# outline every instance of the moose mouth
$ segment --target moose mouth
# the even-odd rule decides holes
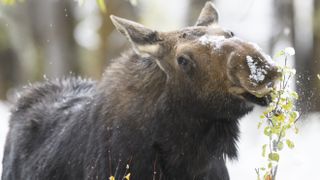
[[[262,89],[256,90],[251,90],[247,88],[237,86],[233,86],[233,87],[229,89],[229,93],[230,92],[236,96],[240,97],[240,98],[252,103],[262,106],[268,106],[271,101],[271,92],[272,88],[270,87],[266,87]]]
[[[261,106],[265,106],[269,105],[269,104],[271,101],[271,95],[269,94],[266,95],[261,97],[258,97],[248,92],[243,92],[245,93],[240,94],[241,97],[248,101]]]
[[[277,89],[277,87],[279,83],[279,77],[282,75],[279,73],[275,73],[275,75],[268,79],[270,80],[260,84],[256,84],[253,86],[248,86],[248,84],[244,84],[240,89],[244,90],[237,95],[239,95],[244,99],[255,104],[262,106],[267,106],[271,103],[272,99],[271,97],[271,93],[273,89]]]

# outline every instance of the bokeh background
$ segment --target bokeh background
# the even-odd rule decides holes
[[[207,0],[83,0],[0,0],[0,159],[5,137],[7,131],[10,105],[18,95],[19,90],[24,86],[36,81],[73,75],[87,77],[98,80],[101,76],[104,69],[112,59],[120,55],[122,51],[128,47],[127,41],[114,28],[109,18],[110,13],[115,15],[139,22],[149,27],[163,31],[172,30],[194,24],[201,9]],[[320,179],[319,169],[320,135],[320,119],[318,113],[320,109],[320,80],[316,77],[320,72],[320,0],[213,0],[220,13],[220,25],[233,31],[238,37],[258,44],[266,52],[271,55],[286,47],[291,46],[295,48],[296,54],[289,62],[297,71],[297,77],[292,81],[291,87],[296,89],[300,96],[298,107],[303,116],[298,123],[301,128],[300,133],[292,138],[296,143],[296,148],[292,150],[285,150],[280,160],[279,175],[280,180]],[[254,168],[259,167],[263,162],[261,155],[261,146],[266,140],[257,128],[258,118],[263,108],[257,107],[254,112],[245,117],[241,122],[241,128],[242,132],[239,144],[239,161],[228,162],[231,179],[256,179]],[[101,8],[101,1],[105,3],[106,9]]]

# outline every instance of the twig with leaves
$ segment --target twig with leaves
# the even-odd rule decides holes
[[[292,56],[296,53],[293,48],[287,48],[277,53],[274,59],[283,58],[285,62],[283,66],[277,65],[282,74],[280,81],[276,88],[272,89],[271,96],[272,101],[267,108],[260,117],[261,119],[258,125],[259,130],[263,127],[264,135],[268,137],[268,143],[262,146],[262,156],[267,159],[267,163],[268,164],[256,169],[255,170],[257,174],[258,180],[275,180],[278,171],[280,156],[280,152],[284,147],[286,143],[287,148],[294,149],[294,143],[289,139],[287,135],[287,131],[292,130],[296,133],[298,133],[298,129],[295,124],[300,116],[298,111],[296,111],[294,103],[298,98],[298,94],[294,91],[289,88],[289,82],[296,72],[295,69],[288,67],[287,64],[288,57]]]

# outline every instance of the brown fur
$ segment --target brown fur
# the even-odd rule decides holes
[[[276,68],[262,51],[251,43],[233,37],[233,33],[220,27],[217,23],[218,14],[212,3],[208,2],[203,9],[195,26],[171,32],[159,32],[145,27],[137,23],[117,17],[111,16],[112,21],[121,34],[125,34],[133,48],[126,52],[107,67],[100,83],[71,78],[47,82],[31,87],[16,104],[10,122],[10,131],[7,138],[3,163],[3,180],[16,180],[20,179],[31,180],[107,180],[111,175],[120,180],[130,171],[132,180],[228,180],[229,178],[225,162],[226,157],[237,158],[236,142],[239,134],[238,120],[253,109],[253,103],[266,105],[270,88],[275,84],[279,74]],[[250,56],[255,66],[264,69],[264,78],[255,82],[248,64],[248,56]]]

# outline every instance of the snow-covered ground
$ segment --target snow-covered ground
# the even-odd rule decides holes
[[[300,122],[305,121],[306,123],[300,126],[300,131],[298,135],[293,135],[292,139],[295,143],[295,148],[292,150],[284,150],[280,157],[280,162],[278,174],[278,179],[283,180],[303,180],[301,179],[313,180],[320,179],[319,171],[320,154],[319,156],[320,149],[320,145],[319,141],[320,137],[320,115],[311,115],[306,119]],[[261,147],[263,143],[267,142],[260,130],[257,129],[257,125],[262,108],[257,107],[254,111],[242,119],[241,124],[241,136],[239,144],[239,157],[238,161],[228,162],[228,167],[231,178],[231,180],[256,180],[256,175],[254,169],[261,166],[265,162],[261,156]],[[6,134],[8,130],[9,109],[5,104],[0,102],[0,158],[2,162],[3,149]],[[2,171],[2,166],[0,163],[0,175]]]
[[[8,106],[4,103],[0,102],[0,163],[0,178],[1,180],[2,166],[3,152],[3,148],[5,143],[5,139],[8,129],[8,123],[9,115],[10,115]]]

